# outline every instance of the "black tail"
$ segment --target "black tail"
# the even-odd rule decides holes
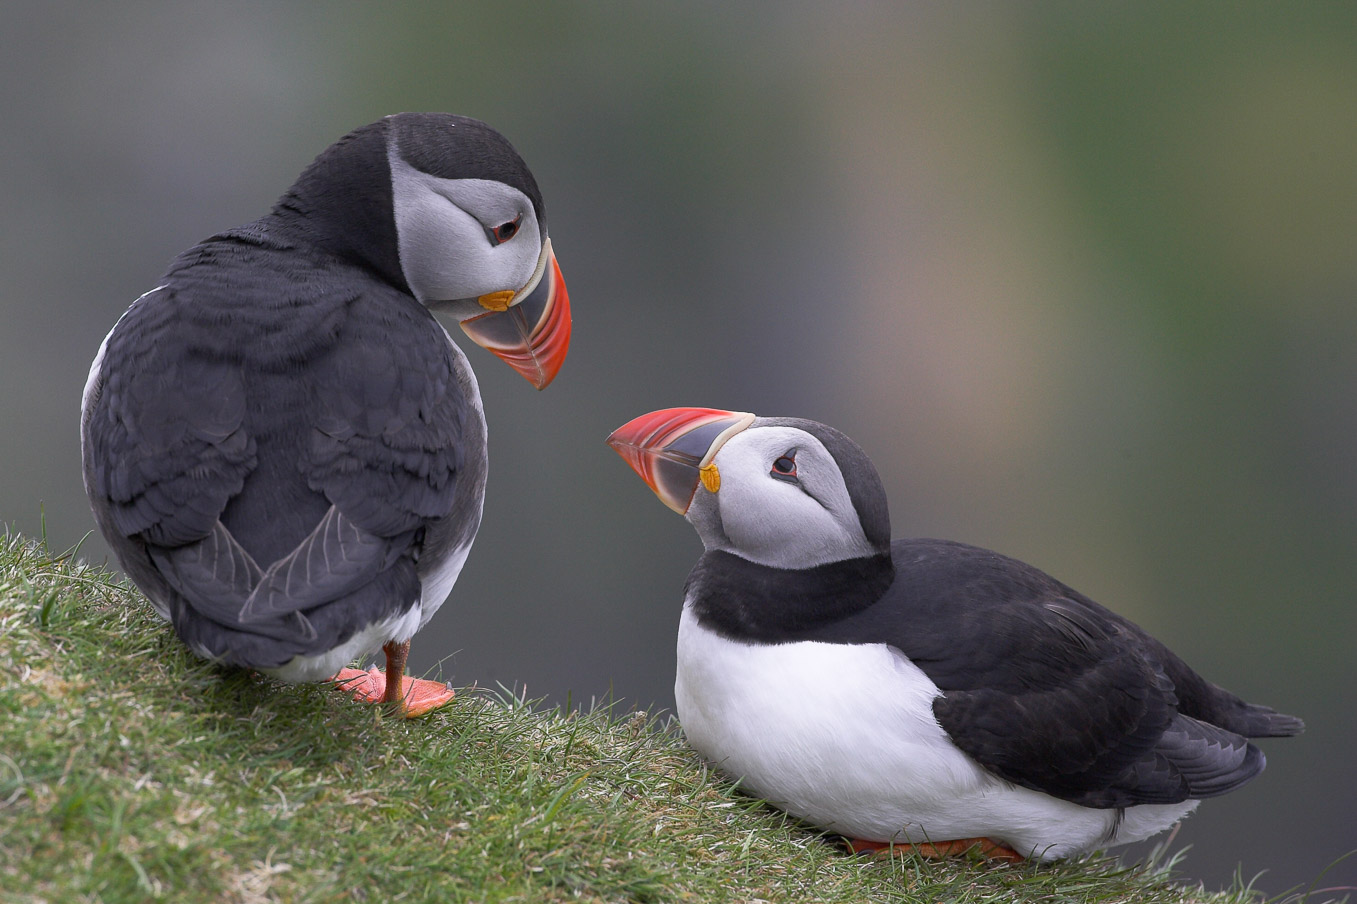
[[[1269,707],[1248,703],[1237,696],[1200,676],[1161,643],[1141,632],[1141,638],[1152,655],[1158,659],[1174,686],[1179,702],[1178,710],[1183,714],[1248,738],[1285,737],[1299,735],[1304,729],[1304,722],[1299,718],[1281,713]]]
[[[1232,720],[1231,729],[1248,737],[1256,738],[1275,737],[1289,737],[1298,735],[1304,731],[1304,723],[1300,718],[1278,712],[1268,707],[1255,704],[1244,704]]]

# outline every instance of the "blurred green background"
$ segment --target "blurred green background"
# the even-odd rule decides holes
[[[602,443],[612,428],[654,407],[704,405],[821,419],[856,437],[884,472],[897,535],[942,536],[985,545],[1029,561],[1143,624],[1216,682],[1308,720],[1305,737],[1266,743],[1269,771],[1249,788],[1203,805],[1175,841],[1192,845],[1185,872],[1220,887],[1240,864],[1271,893],[1308,881],[1357,842],[1357,606],[1357,5],[722,3],[1,3],[0,250],[0,521],[50,540],[63,549],[94,528],[80,487],[77,416],[89,361],[116,318],[187,244],[263,213],[308,161],[343,132],[393,111],[435,109],[480,116],[508,134],[535,170],[575,309],[574,347],[559,380],[541,395],[481,350],[470,348],[490,418],[492,466],[484,529],[452,599],[414,644],[414,663],[463,684],[509,684],[562,703],[610,694],[645,705],[672,706],[673,648],[684,576],[700,551],[696,537]],[[1357,858],[1337,866],[1319,885],[1357,885]],[[92,537],[84,554],[102,561],[108,549]]]

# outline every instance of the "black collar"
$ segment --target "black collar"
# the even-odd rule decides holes
[[[806,569],[785,569],[761,565],[724,551],[705,551],[688,577],[684,593],[701,625],[731,639],[748,642],[777,643],[809,638],[829,625],[868,608],[879,600],[894,581],[895,570],[889,553],[829,563]]]

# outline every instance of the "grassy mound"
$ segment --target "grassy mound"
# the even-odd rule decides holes
[[[543,711],[517,698],[471,690],[427,719],[404,721],[355,704],[325,686],[292,687],[203,664],[191,656],[138,593],[109,574],[9,534],[0,540],[0,894],[4,901],[597,901],[1069,901],[1224,902],[1255,900],[1246,888],[1213,895],[1171,882],[1164,867],[1126,869],[1106,858],[1044,867],[848,856],[836,840],[799,827],[708,771],[672,727],[645,713]]]

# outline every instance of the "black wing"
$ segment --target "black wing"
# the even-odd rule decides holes
[[[1087,806],[1111,807],[1174,802],[1223,794],[1249,781],[1264,769],[1264,757],[1242,734],[1294,734],[1301,729],[1300,721],[1249,704],[1202,679],[1141,629],[1034,568],[983,549],[943,541],[911,540],[892,544],[897,579],[882,601],[847,621],[879,631],[926,673],[944,693],[934,701],[934,714],[957,746],[986,768],[1010,782]]]

